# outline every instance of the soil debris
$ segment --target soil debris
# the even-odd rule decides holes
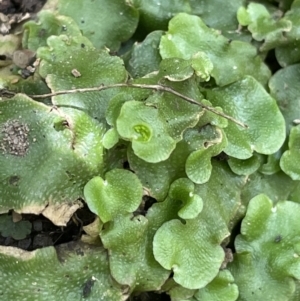
[[[9,34],[13,26],[18,24],[33,17],[37,12],[41,10],[46,1],[47,0],[0,0],[0,34],[5,35]]]

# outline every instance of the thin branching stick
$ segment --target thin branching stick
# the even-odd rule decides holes
[[[68,90],[63,90],[51,93],[38,95],[27,95],[30,97],[36,99],[42,99],[47,97],[51,97],[60,95],[89,92],[100,91],[114,88],[125,87],[132,88],[147,89],[169,93],[179,97],[184,100],[192,104],[202,107],[202,108],[237,124],[244,128],[248,128],[248,126],[242,122],[228,115],[217,110],[213,107],[209,106],[197,101],[194,99],[182,94],[171,88],[163,85],[158,85],[138,84],[122,83],[118,83],[120,84],[102,85],[97,87],[85,88],[80,88]],[[5,91],[10,95],[14,95],[14,92]]]

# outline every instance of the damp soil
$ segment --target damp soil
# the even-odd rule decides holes
[[[35,13],[39,11],[42,7],[45,4],[46,0],[4,0],[0,1],[0,13],[2,13],[6,15],[10,14],[25,13]]]
[[[56,226],[48,219],[42,215],[26,214],[21,214],[20,220],[28,222],[31,226],[30,234],[26,236],[26,238],[19,240],[15,239],[12,237],[5,237],[0,234],[0,245],[5,246],[17,247],[27,251],[32,251],[43,247],[54,246],[79,240],[83,234],[87,234],[83,229],[83,227],[92,223],[95,221],[96,215],[90,211],[87,205],[82,201],[85,205],[76,211],[66,226]],[[146,215],[148,209],[157,201],[153,198],[148,196],[143,196],[143,199],[138,209],[133,214],[134,216],[141,215]],[[12,178],[11,181],[16,181],[19,179]],[[12,215],[12,211],[7,214]]]
[[[42,215],[22,214],[22,221],[28,221],[31,225],[31,232],[24,239],[20,240],[13,239],[12,237],[4,237],[0,234],[0,245],[4,246],[8,246],[15,247],[28,251],[32,251],[37,249],[46,247],[51,246],[56,246],[61,244],[79,240],[83,234],[87,234],[83,231],[83,227],[91,223],[95,220],[95,215],[90,211],[86,205],[82,208],[77,210],[65,227],[60,227],[55,225],[49,220]],[[12,212],[8,213],[12,215]]]

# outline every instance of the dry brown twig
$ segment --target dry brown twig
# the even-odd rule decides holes
[[[119,84],[101,85],[97,87],[85,88],[80,88],[68,90],[63,90],[51,93],[38,95],[27,95],[30,97],[36,99],[41,99],[61,95],[79,93],[91,92],[107,90],[108,89],[124,87],[132,88],[147,89],[164,92],[173,94],[190,103],[201,107],[204,109],[224,118],[235,123],[240,126],[244,128],[248,128],[248,126],[242,122],[224,113],[217,110],[213,107],[209,106],[197,101],[194,99],[182,94],[171,88],[166,86],[160,85],[135,84],[134,84],[120,83]],[[16,93],[9,91],[5,91],[2,93],[11,96]]]

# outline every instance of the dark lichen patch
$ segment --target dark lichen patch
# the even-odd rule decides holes
[[[282,238],[282,236],[281,235],[277,235],[274,240],[275,243],[277,243],[281,242]]]
[[[83,288],[83,293],[82,291],[83,298],[88,298],[91,293],[93,286],[96,280],[96,279],[97,278],[93,277],[87,281],[84,285]]]
[[[29,128],[27,124],[23,123],[18,120],[9,120],[3,124],[1,132],[2,139],[0,141],[0,148],[4,154],[9,154],[17,156],[24,156],[27,152],[29,147],[29,143],[28,138]]]
[[[9,184],[14,186],[18,186],[18,185],[20,178],[21,177],[15,176],[11,176],[8,181],[9,181]]]

